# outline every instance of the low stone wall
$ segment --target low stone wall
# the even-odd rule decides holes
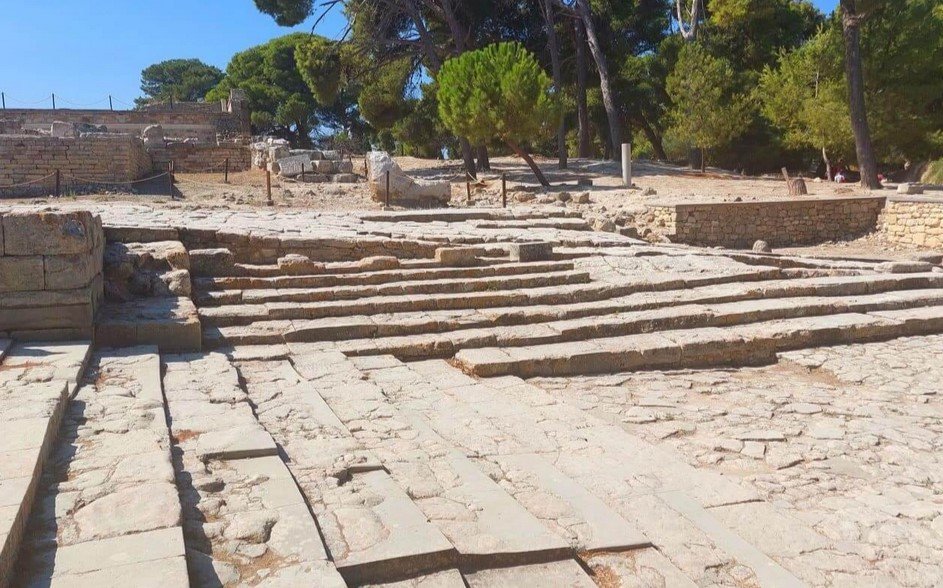
[[[880,221],[880,229],[889,242],[920,247],[933,248],[943,247],[943,197],[891,196],[888,200]]]
[[[0,118],[13,121],[24,129],[48,131],[51,124],[56,121],[105,125],[109,132],[126,133],[139,136],[146,126],[161,124],[168,137],[196,137],[205,142],[215,143],[217,135],[247,135],[251,133],[248,110],[244,101],[236,99],[227,102],[159,104],[133,110],[61,109],[7,109],[0,112]]]
[[[251,153],[248,146],[233,143],[217,145],[212,145],[188,143],[169,143],[166,148],[152,151],[153,166],[155,170],[166,170],[169,162],[174,161],[174,171],[184,173],[195,173],[211,171],[221,173],[224,169],[228,158],[230,171],[244,171],[249,169],[251,165]]]
[[[151,160],[140,138],[126,136],[101,136],[74,138],[22,135],[0,135],[0,196],[20,196],[53,194],[55,189],[54,174],[59,171],[61,188],[64,193],[70,188],[79,188],[116,183],[127,183],[145,176],[151,169]]]
[[[844,198],[743,202],[653,205],[649,207],[648,216],[639,228],[667,237],[673,242],[704,246],[718,246],[734,248],[749,248],[757,240],[763,240],[775,247],[819,244],[828,241],[856,238],[875,230],[885,202],[885,197],[850,197]]]
[[[61,340],[91,338],[94,330],[93,321],[103,296],[102,273],[103,252],[105,242],[101,218],[86,211],[68,212],[0,212],[0,338],[36,340]]]

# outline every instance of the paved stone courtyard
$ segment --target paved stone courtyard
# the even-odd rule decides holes
[[[446,211],[346,214],[167,209],[162,207],[89,205],[104,225],[106,294],[91,341],[0,340],[0,426],[5,433],[0,441],[0,582],[21,586],[930,586],[943,584],[942,414],[938,391],[943,383],[943,272],[936,261],[847,260],[650,244],[615,233],[595,232],[580,216],[559,211]],[[133,284],[148,272],[186,282],[188,288],[124,300],[116,276]],[[134,252],[136,263],[117,272],[115,248]]]

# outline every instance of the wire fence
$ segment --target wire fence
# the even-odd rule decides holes
[[[0,109],[16,108],[39,109],[47,108],[55,110],[63,106],[71,108],[84,109],[102,109],[115,110],[116,106],[120,109],[136,109],[139,105],[133,100],[127,101],[112,94],[108,94],[100,99],[89,102],[82,102],[73,100],[53,92],[46,96],[34,99],[22,99],[0,90]],[[159,106],[166,105],[172,108],[181,102],[175,99],[164,101],[149,102],[148,106]]]

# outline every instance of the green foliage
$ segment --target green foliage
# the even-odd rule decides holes
[[[322,125],[343,126],[351,124],[356,115],[348,102],[340,101],[341,93],[337,93],[333,102],[324,104],[314,94],[299,69],[297,54],[304,54],[303,47],[308,47],[313,37],[302,32],[273,39],[264,44],[236,53],[228,64],[225,77],[206,97],[211,100],[227,97],[231,88],[244,89],[248,97],[252,123],[257,132],[273,132],[303,145],[310,144],[310,133]]]
[[[791,148],[825,149],[829,152],[850,155],[853,151],[854,141],[851,129],[847,95],[842,68],[842,43],[839,32],[832,29],[823,29],[817,36],[794,52],[781,54],[777,69],[767,67],[763,72],[757,94],[762,104],[761,111],[768,120],[783,132],[784,143]]]
[[[285,26],[294,26],[299,24],[305,20],[311,13],[314,7],[314,0],[254,0],[256,6],[258,10],[273,17],[278,25]]]
[[[693,43],[685,46],[680,52],[678,62],[673,72],[667,77],[667,91],[673,103],[673,107],[670,113],[671,131],[678,137],[689,140],[693,146],[708,150],[724,147],[747,130],[752,119],[752,105],[745,95],[737,91],[740,87],[733,69],[728,61],[710,55],[703,46]]]
[[[335,102],[342,84],[342,72],[341,51],[338,44],[320,36],[311,35],[307,40],[298,44],[295,51],[295,57],[297,68],[301,76],[317,100],[324,105],[329,105]]]
[[[929,162],[926,170],[923,174],[920,181],[925,183],[934,184],[943,184],[943,159]]]
[[[172,59],[153,64],[143,70],[141,76],[141,89],[145,96],[135,100],[136,105],[140,106],[154,102],[166,102],[172,99],[179,101],[201,101],[209,90],[218,84],[223,77],[223,72],[216,67],[204,63],[198,59]]]
[[[446,128],[459,136],[466,136],[474,144],[485,144],[493,140],[520,143],[549,132],[555,127],[559,115],[551,81],[534,57],[518,43],[497,43],[479,50],[467,52],[444,63],[437,77],[439,115]]]
[[[414,68],[412,62],[407,59],[400,59],[387,64],[371,72],[368,81],[361,86],[358,99],[358,103],[362,117],[373,127],[379,129],[389,129],[408,111],[404,96],[406,87]]]
[[[429,158],[440,158],[443,147],[455,147],[454,140],[439,119],[438,114],[437,90],[434,83],[423,85],[421,89],[422,93],[421,97],[407,101],[406,106],[407,113],[392,126],[392,135],[400,146],[400,152],[406,155]]]

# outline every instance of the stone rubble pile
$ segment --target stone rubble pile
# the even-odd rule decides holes
[[[355,183],[359,178],[353,172],[353,164],[351,160],[345,160],[340,152],[332,150],[291,149],[287,140],[269,137],[251,145],[253,168],[266,169],[283,177],[305,182],[318,183],[328,182],[341,183]]]

